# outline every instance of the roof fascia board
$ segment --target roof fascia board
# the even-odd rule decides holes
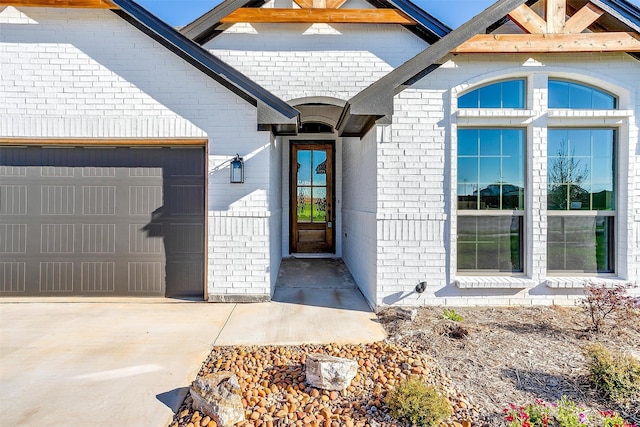
[[[433,35],[434,39],[438,40],[450,33],[452,29],[437,19],[415,4],[408,0],[385,0],[390,4],[410,17],[431,34]]]
[[[381,116],[388,115],[392,109],[392,98],[402,86],[415,81],[415,77],[419,75],[434,65],[441,65],[440,61],[454,48],[466,41],[476,34],[483,32],[490,26],[527,0],[502,0],[497,2],[478,15],[450,33],[445,37],[426,48],[426,49],[356,95],[349,102],[351,114],[362,115],[374,115]]]
[[[640,9],[629,3],[623,0],[590,0],[593,4],[597,6],[637,32],[640,33]]]
[[[225,0],[208,12],[204,14],[185,26],[180,31],[183,35],[201,45],[215,37],[215,30],[220,24],[221,19],[227,16],[238,9],[255,3],[264,4],[266,0]]]
[[[121,17],[216,81],[252,105],[257,107],[259,101],[281,116],[276,122],[289,123],[293,120],[297,120],[299,114],[297,110],[244,75],[208,52],[178,32],[172,27],[152,14],[132,0],[111,0],[121,9],[112,11]]]

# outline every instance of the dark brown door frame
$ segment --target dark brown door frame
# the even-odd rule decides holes
[[[331,227],[327,227],[328,250],[325,253],[335,253],[335,237],[336,233],[335,208],[335,140],[291,140],[289,146],[289,242],[289,253],[298,253],[296,240],[297,232],[297,215],[295,214],[297,207],[297,169],[295,172],[293,165],[297,163],[297,158],[294,159],[294,152],[300,149],[308,149],[330,147],[330,155],[326,157],[331,166],[330,169],[331,173],[327,175],[327,189],[331,191],[331,196],[328,201],[327,212],[327,221],[331,223]]]

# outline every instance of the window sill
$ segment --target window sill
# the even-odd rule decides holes
[[[536,281],[523,277],[511,277],[489,276],[456,276],[454,282],[456,286],[461,289],[523,289],[532,287],[536,285]]]
[[[559,277],[547,278],[545,283],[547,287],[557,289],[584,289],[587,283],[591,283],[599,285],[604,285],[608,287],[613,287],[619,285],[627,286],[631,284],[629,281],[616,277],[580,276],[575,276],[573,277]]]
[[[508,117],[523,118],[535,117],[535,112],[531,110],[517,109],[484,108],[477,108],[475,109],[457,109],[457,117],[462,118],[475,118],[494,117],[498,116],[504,118]]]
[[[632,110],[584,110],[562,109],[548,109],[548,118],[573,118],[571,117],[580,118],[623,118],[630,117],[634,114]]]

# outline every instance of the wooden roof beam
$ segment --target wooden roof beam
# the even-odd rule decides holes
[[[578,11],[565,22],[564,33],[571,34],[580,33],[592,24],[605,13],[603,10],[591,3],[588,3]]]
[[[546,21],[525,4],[522,4],[508,14],[509,18],[522,29],[527,32],[533,34],[543,34],[547,32],[547,25]]]
[[[608,33],[551,34],[499,34],[489,35],[481,34],[474,36],[450,52],[454,53],[547,53],[594,52],[640,52],[640,35],[633,32],[612,32]]]
[[[257,8],[240,8],[223,18],[220,22],[229,24],[238,23],[361,23],[384,24],[416,25],[416,22],[397,10],[393,9],[299,9]]]
[[[559,34],[564,32],[564,28],[566,17],[567,9],[566,0],[546,0],[546,11],[547,33],[554,34]]]
[[[83,8],[106,9],[118,9],[120,8],[109,0],[0,0],[0,6],[31,7],[71,8]]]

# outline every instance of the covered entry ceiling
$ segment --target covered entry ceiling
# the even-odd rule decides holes
[[[5,147],[0,147],[0,296],[152,296],[203,297],[204,238],[204,148],[60,147]]]

